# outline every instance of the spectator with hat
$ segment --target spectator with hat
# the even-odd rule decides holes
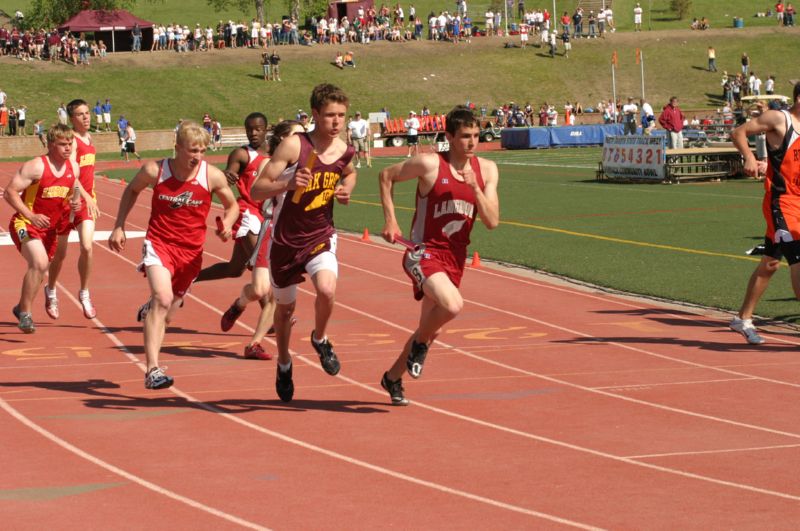
[[[367,166],[371,168],[371,162],[368,149],[368,141],[369,125],[367,121],[363,119],[360,111],[356,111],[353,119],[348,123],[347,136],[348,134],[348,144],[353,145],[355,152],[356,168],[360,168],[362,158],[366,161]]]

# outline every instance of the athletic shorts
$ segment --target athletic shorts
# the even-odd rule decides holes
[[[109,113],[103,113],[103,118],[105,123],[110,124],[111,122],[111,114]]]
[[[408,250],[403,254],[403,269],[412,281],[415,300],[420,300],[424,297],[423,286],[425,281],[433,274],[439,272],[445,273],[452,283],[458,288],[462,279],[465,262],[465,256],[459,258],[451,250],[425,249],[418,261],[412,255],[412,251]]]
[[[58,221],[56,225],[56,231],[59,236],[69,234],[70,231],[77,228],[83,221],[89,220],[93,220],[87,206],[85,201],[82,198],[82,203],[81,210],[73,215],[72,211],[70,210],[64,213]]]
[[[408,145],[417,145],[418,143],[418,135],[407,135],[407,141]]]
[[[175,296],[181,297],[185,295],[193,281],[197,278],[202,266],[202,248],[197,250],[188,250],[172,245],[146,239],[143,241],[142,262],[137,266],[137,270],[145,274],[148,266],[159,265],[165,267],[171,274],[172,291]]]
[[[264,229],[259,234],[259,238],[253,253],[253,255],[248,263],[249,268],[269,268],[269,249],[271,238],[272,226],[270,222],[265,222]]]
[[[762,203],[762,210],[767,226],[765,237],[765,244],[770,243],[766,248],[765,254],[775,257],[776,252],[782,254],[790,265],[800,262],[800,198],[786,195],[773,199],[771,194],[766,194]]]
[[[99,125],[100,124],[104,123],[103,115],[101,114],[97,114],[95,115],[96,119],[96,121]]]
[[[241,211],[239,216],[233,226],[232,231],[236,240],[246,236],[251,233],[258,235],[261,229],[263,218],[247,209],[248,210]]]
[[[57,233],[54,227],[45,229],[39,229],[23,219],[17,214],[12,217],[9,226],[9,230],[12,239],[18,251],[22,252],[22,245],[32,240],[40,240],[44,247],[48,257],[51,261],[55,254],[57,246]]]
[[[354,149],[359,152],[366,152],[366,142],[365,138],[353,138],[352,141]]]
[[[272,285],[277,288],[284,288],[304,282],[304,273],[309,262],[325,252],[331,253],[335,259],[337,242],[337,234],[334,233],[327,239],[304,248],[299,249],[278,244],[273,240],[269,247],[269,261],[271,281]]]
[[[135,147],[135,143],[131,142],[132,141],[127,141],[125,145],[125,148],[126,152],[131,153],[135,153],[136,151]]]

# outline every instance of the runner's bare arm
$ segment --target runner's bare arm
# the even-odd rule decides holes
[[[223,172],[212,166],[208,166],[208,172],[209,186],[211,191],[219,198],[224,208],[224,215],[222,219],[224,229],[217,234],[224,242],[231,237],[231,228],[238,218],[239,212],[239,207],[233,194],[227,183],[226,177]]]
[[[281,194],[287,190],[298,188],[297,175],[289,180],[278,182],[278,178],[286,168],[297,162],[300,154],[300,139],[295,136],[289,136],[279,144],[272,156],[259,174],[251,188],[251,198],[258,201]],[[302,186],[307,185],[307,171],[300,175],[306,179]]]
[[[144,164],[124,190],[119,206],[114,228],[109,238],[109,247],[115,251],[120,252],[125,248],[126,238],[124,228],[127,217],[130,211],[136,202],[140,193],[149,186],[155,185],[157,181],[159,172],[159,162],[155,161],[149,161]]]
[[[382,170],[379,175],[380,198],[383,207],[385,224],[381,234],[387,242],[393,243],[396,236],[401,236],[402,232],[397,223],[393,198],[394,183],[407,181],[415,178],[419,180],[418,186],[421,194],[426,195],[433,185],[438,168],[438,156],[431,154],[423,154],[411,158],[401,163],[397,163]]]
[[[357,181],[357,173],[351,161],[344,169],[341,179],[335,189],[334,195],[338,202],[345,205],[349,204],[350,198]]]
[[[758,163],[748,142],[748,136],[764,133],[767,133],[767,142],[772,145],[779,145],[785,132],[785,119],[783,113],[776,111],[767,111],[759,116],[734,129],[730,136],[734,145],[742,155],[744,159],[744,173],[749,176],[756,176],[758,173]]]
[[[247,166],[248,158],[247,152],[243,147],[238,147],[229,154],[226,167],[224,171],[224,174],[227,180],[228,184],[233,185],[239,180],[239,175],[243,169]]]
[[[482,191],[476,181],[474,172],[466,172],[464,181],[474,189],[478,213],[483,224],[489,229],[493,229],[497,227],[500,221],[499,202],[497,191],[499,176],[498,170],[496,164],[492,161],[484,159],[479,159],[481,171],[484,182],[484,188]]]
[[[39,180],[44,170],[44,165],[40,157],[28,161],[17,171],[5,188],[3,194],[6,202],[20,214],[30,221],[36,228],[47,228],[51,224],[48,216],[41,214],[34,214],[23,201],[20,195],[23,191],[31,185]]]

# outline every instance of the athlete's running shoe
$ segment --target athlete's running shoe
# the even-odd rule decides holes
[[[161,367],[154,367],[145,375],[145,387],[148,389],[162,389],[167,388],[173,385],[174,379],[166,375]]]
[[[139,307],[136,317],[137,322],[143,322],[150,308],[150,300]]]
[[[381,387],[389,393],[392,405],[397,406],[405,406],[409,404],[409,400],[404,397],[404,390],[402,384],[402,378],[395,381],[389,379],[388,371],[384,373],[381,382]]]
[[[55,289],[51,290],[46,284],[44,289],[45,293],[45,310],[48,316],[54,320],[59,318],[59,312],[57,295]]]
[[[312,330],[311,337],[311,344],[319,356],[322,367],[326,373],[333,376],[339,373],[340,367],[340,363],[334,351],[332,345],[328,339],[318,342],[314,339],[314,333]]]
[[[21,312],[17,304],[12,308],[12,312],[18,320],[18,328],[23,332],[27,334],[34,333],[36,329],[32,319],[31,313],[27,312]]]
[[[407,360],[407,369],[409,374],[416,379],[421,376],[428,349],[428,345],[425,343],[418,343],[412,339],[411,348]]]
[[[289,368],[286,372],[281,370],[280,366],[277,367],[276,386],[276,390],[279,397],[283,402],[288,402],[292,400],[294,391],[294,386],[292,378],[292,368],[291,364]]]
[[[764,344],[766,340],[758,334],[758,332],[751,319],[742,319],[737,316],[736,315],[729,324],[730,329],[743,335],[749,344],[756,345]]]
[[[226,332],[230,330],[233,326],[238,318],[240,317],[244,310],[238,307],[237,302],[237,298],[225,312],[222,316],[220,322],[221,330]]]
[[[96,317],[96,311],[91,301],[90,296],[88,290],[79,290],[79,299],[85,318],[92,319]]]
[[[246,346],[244,350],[244,357],[247,359],[268,360],[272,360],[272,355],[264,350],[260,343],[250,345]]]

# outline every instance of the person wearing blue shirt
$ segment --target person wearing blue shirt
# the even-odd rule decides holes
[[[124,115],[121,115],[117,123],[119,141],[121,148],[121,154],[124,155],[126,133],[128,125],[128,120],[125,119]]]
[[[93,109],[93,112],[95,116],[96,122],[96,130],[98,133],[101,129],[104,120],[103,119],[102,106],[100,100],[97,100],[95,105]]]
[[[103,117],[105,124],[106,131],[110,131],[111,113],[112,106],[109,99],[107,98],[102,106]],[[127,121],[126,126],[127,128]]]

